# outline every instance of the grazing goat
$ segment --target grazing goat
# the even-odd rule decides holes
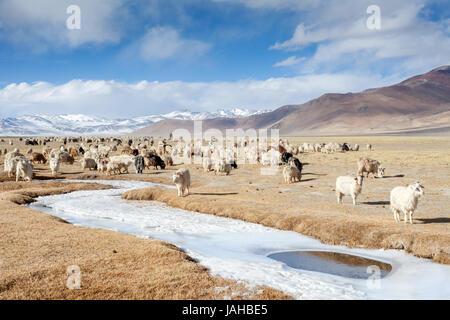
[[[366,157],[361,157],[357,162],[358,169],[357,171],[357,175],[363,175],[364,172],[366,172],[366,176],[367,178],[371,172],[374,178],[375,176],[383,178],[385,172],[385,168],[382,168],[380,162],[377,161]]]
[[[283,176],[286,183],[289,183],[302,180],[301,179],[301,173],[296,166],[286,165],[283,170]]]
[[[180,197],[185,195],[185,191],[186,191],[186,195],[189,195],[190,179],[190,174],[189,170],[185,168],[182,168],[177,170],[175,174],[173,174],[173,181],[175,184],[177,188],[178,194]]]
[[[407,214],[409,214],[409,220],[410,224],[413,224],[412,220],[412,216],[417,207],[418,203],[418,199],[424,194],[423,187],[420,182],[416,182],[406,187],[400,186],[393,188],[390,194],[390,206],[394,216],[395,221],[399,223],[400,219],[399,213],[402,212],[404,215],[404,223],[407,223]]]
[[[31,155],[31,160],[34,164],[34,162],[38,162],[44,164],[46,164],[47,160],[46,159],[42,153],[34,152]]]
[[[207,157],[205,157],[204,159],[203,157],[202,164],[204,172],[208,172],[212,170],[212,162],[211,158]]]
[[[74,163],[74,159],[67,151],[63,151],[56,154],[59,158],[61,163],[67,163],[71,165]]]
[[[172,157],[169,155],[165,155],[164,158],[165,165],[166,163],[168,166],[172,166],[174,165]]]
[[[52,173],[53,176],[56,176],[59,170],[60,165],[60,161],[58,157],[51,157],[49,163],[50,169]]]
[[[107,172],[107,168],[108,160],[106,159],[98,159],[97,162],[97,170],[102,173],[106,173]]]
[[[74,158],[78,157],[79,153],[76,149],[70,149],[69,151],[70,155]]]
[[[150,154],[149,156],[144,158],[145,163],[144,167],[150,169],[151,165],[152,166],[157,170],[159,165],[162,170],[165,169],[165,164],[164,162],[158,155],[154,154]]]
[[[24,155],[20,153],[19,152],[17,148],[16,148],[11,152],[6,154],[4,162],[4,171],[8,173],[8,177],[13,177],[16,172],[16,168],[17,160],[20,158],[26,159]]]
[[[214,169],[216,176],[218,172],[219,173],[225,173],[225,175],[230,175],[231,170],[232,168],[231,164],[226,163],[226,161],[224,160],[220,160],[215,163],[215,167]]]
[[[132,148],[131,150],[131,147],[127,145],[126,144],[123,148],[121,153],[124,154],[132,154],[133,150]]]
[[[351,146],[347,143],[343,143],[342,147],[342,151],[349,151],[351,150]]]
[[[112,172],[110,171],[117,172],[117,170],[120,174],[122,168],[125,170],[124,173],[129,173],[128,168],[130,165],[134,164],[134,157],[129,155],[121,155],[119,156],[114,156],[110,157],[107,168],[107,172],[110,173]]]
[[[21,177],[24,181],[28,181],[31,182],[33,177],[33,168],[31,164],[30,160],[21,158],[17,161],[16,168],[16,181],[17,183]]]
[[[292,153],[287,152],[283,152],[281,155],[281,159],[283,163],[288,163],[289,159],[293,157]]]
[[[47,157],[48,156],[50,156],[50,154],[52,150],[53,149],[49,146],[44,146],[42,149],[42,154]]]
[[[109,161],[106,166],[106,172],[108,175],[115,174],[120,174],[122,166],[120,164]]]
[[[85,158],[81,160],[81,165],[83,170],[89,169],[90,170],[97,170],[97,162],[93,159],[89,158]]]
[[[338,204],[342,204],[342,199],[344,195],[352,197],[353,203],[356,206],[356,200],[358,196],[362,190],[363,176],[359,175],[357,177],[347,176],[339,176],[336,180],[336,193]]]
[[[292,166],[296,167],[300,172],[301,174],[303,166],[303,165],[299,160],[299,159],[295,157],[291,157],[288,162],[289,165]]]
[[[144,157],[142,156],[137,156],[135,159],[134,165],[135,165],[136,174],[142,174],[144,169],[145,165]]]

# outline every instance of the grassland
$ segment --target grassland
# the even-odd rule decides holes
[[[261,175],[260,166],[245,164],[232,171],[230,176],[216,176],[212,173],[204,173],[200,165],[188,165],[192,176],[191,196],[180,198],[176,196],[176,191],[156,188],[130,191],[123,197],[132,200],[158,200],[174,207],[254,222],[284,230],[292,230],[317,238],[326,243],[354,247],[403,249],[417,256],[432,259],[436,262],[450,264],[450,139],[434,137],[309,137],[305,138],[288,138],[291,143],[336,141],[360,144],[362,151],[330,154],[308,153],[298,155],[304,165],[302,182],[285,184],[281,175]],[[0,258],[3,262],[0,266],[0,298],[91,298],[95,299],[122,298],[176,299],[183,298],[208,299],[221,298],[237,291],[237,298],[246,297],[282,299],[288,297],[277,291],[266,288],[259,294],[231,281],[212,277],[207,270],[190,260],[188,256],[169,244],[108,231],[73,226],[41,213],[19,205],[30,201],[37,195],[66,192],[80,188],[98,188],[95,184],[74,184],[69,187],[51,179],[48,165],[35,164],[36,177],[32,183],[14,182],[4,174],[0,175]],[[338,175],[356,174],[356,160],[363,155],[379,160],[386,169],[386,177],[365,179],[357,207],[344,197],[344,205],[337,205],[333,186]],[[421,180],[426,192],[413,218],[414,225],[395,223],[389,208],[389,192],[394,186],[407,184]],[[73,166],[62,165],[60,178],[83,179],[92,183],[96,179],[135,179],[170,184],[173,171],[186,165],[178,165],[162,170],[146,171],[144,175],[128,174],[106,177],[94,172],[83,172],[77,161]],[[79,264],[84,273],[83,290],[68,290],[65,285],[67,265]],[[15,140],[14,146],[0,145],[0,149],[18,147],[23,153],[29,148]],[[229,290],[218,294],[214,288],[228,286]],[[374,151],[364,150],[367,143],[373,144]],[[0,156],[1,164],[5,156]]]

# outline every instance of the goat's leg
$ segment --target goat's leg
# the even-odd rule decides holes
[[[396,222],[399,222],[400,220],[399,214],[398,210],[394,209],[393,212],[394,218]]]
[[[339,205],[340,203],[341,205],[342,201],[343,194],[339,192],[336,193],[337,197],[337,201]]]

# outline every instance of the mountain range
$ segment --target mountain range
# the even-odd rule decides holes
[[[230,118],[222,117],[207,119],[202,122],[203,131],[213,128],[223,131],[227,129],[279,129],[280,135],[287,136],[361,135],[400,134],[425,134],[450,135],[450,66],[442,66],[424,74],[413,77],[391,86],[367,90],[357,93],[347,93],[343,94],[329,93],[303,104],[283,106],[272,111],[238,118]],[[192,132],[193,128],[193,120],[165,119],[135,132],[136,135],[167,135],[174,130],[180,128],[186,129]]]
[[[187,110],[170,112],[166,114],[145,116],[126,119],[110,119],[80,114],[44,115],[45,114],[29,115],[0,119],[0,136],[70,136],[97,135],[115,135],[128,134],[156,122],[167,119],[190,120],[202,120],[220,117],[235,118],[249,116],[255,114],[259,114],[268,111],[255,111],[236,108],[231,110],[220,109],[215,112],[192,112]]]
[[[33,136],[68,135],[72,136],[91,135],[132,135],[167,136],[176,129],[184,128],[192,132],[194,120],[202,120],[202,131],[212,128],[224,131],[228,129],[279,129],[280,135],[289,136],[361,135],[404,134],[450,135],[450,66],[442,66],[424,74],[413,77],[391,86],[366,90],[358,93],[347,93],[343,94],[329,93],[302,104],[286,105],[272,111],[256,111],[236,108],[231,110],[220,109],[215,112],[194,112],[186,110],[157,115],[151,115],[126,119],[110,119],[80,114],[52,115],[26,115],[0,119],[0,136]]]

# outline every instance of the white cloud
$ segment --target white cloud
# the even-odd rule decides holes
[[[223,2],[228,3],[241,4],[249,8],[260,9],[274,9],[279,10],[283,9],[290,10],[303,10],[318,6],[321,1],[319,0],[211,0],[214,2]]]
[[[178,81],[125,83],[112,81],[91,81],[73,80],[61,85],[56,85],[46,82],[10,84],[0,90],[0,117],[32,113],[48,113],[52,114],[71,113],[82,113],[105,116],[110,118],[155,114],[182,109],[188,109],[198,111],[214,111],[218,108],[240,107],[252,109],[270,109],[286,104],[293,104],[302,103],[328,92],[341,92],[358,91],[371,87],[375,87],[392,83],[393,79],[387,80],[379,77],[344,74],[322,74],[287,78],[272,78],[265,80],[244,80],[233,82],[182,82]]]
[[[278,62],[273,65],[275,67],[286,67],[295,65],[299,65],[298,64],[306,59],[305,57],[301,57],[297,58],[296,56],[291,56],[286,59],[282,61]]]
[[[202,55],[210,48],[210,45],[201,41],[193,39],[186,39],[181,37],[178,31],[170,27],[156,27],[151,29],[140,39],[126,49],[125,54],[135,56],[136,52],[140,57],[140,58],[146,61],[171,59],[172,58],[179,58],[188,59]]]
[[[315,45],[316,49],[310,58],[302,64],[300,72],[321,72],[332,71],[334,67],[347,70],[356,70],[369,69],[374,64],[386,59],[397,59],[396,68],[410,74],[428,70],[434,67],[450,63],[450,39],[446,29],[445,21],[441,22],[428,21],[419,16],[427,0],[412,0],[407,2],[395,0],[380,0],[376,3],[381,7],[381,30],[369,30],[366,26],[367,15],[365,10],[370,2],[364,1],[359,2],[343,0],[332,5],[328,4],[317,9],[309,11],[304,20],[298,25],[290,39],[275,43],[269,49],[284,50],[289,52],[301,50],[311,45]]]
[[[0,20],[2,24],[0,31],[0,37],[16,45],[27,46],[36,51],[43,51],[55,47],[76,47],[84,44],[115,43],[119,41],[123,34],[120,26],[126,25],[127,12],[123,6],[124,0],[79,0],[75,1],[71,0],[1,0],[0,5]],[[69,16],[66,11],[67,7],[73,4],[79,5],[81,12],[81,30],[69,30],[66,26],[66,21]]]

